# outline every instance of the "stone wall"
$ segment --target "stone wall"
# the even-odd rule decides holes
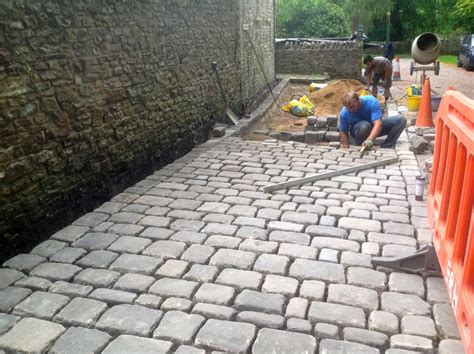
[[[441,55],[457,55],[459,52],[461,38],[450,38],[448,39],[440,39],[441,43]],[[411,54],[411,48],[413,41],[408,40],[406,41],[399,41],[393,42],[394,47],[396,55],[401,53],[406,54]],[[384,42],[374,42],[384,46]],[[383,49],[379,49],[377,53],[383,53]]]
[[[332,78],[343,78],[347,79],[352,78],[357,79],[360,75],[360,66],[362,54],[362,48],[355,42],[339,42],[335,41],[317,42],[301,42],[288,40],[277,44],[275,55],[275,65],[277,73],[282,73],[312,75],[321,75],[325,74]]]
[[[233,109],[241,113],[266,86],[243,31],[242,23],[246,23],[261,54],[269,79],[274,83],[273,62],[273,0],[202,0],[71,1],[59,0],[27,1],[3,0],[0,7],[0,256],[26,248],[42,237],[67,223],[155,169],[173,160],[207,138],[207,133],[213,121],[224,117],[221,98],[211,63],[215,61],[219,63],[221,77]]]

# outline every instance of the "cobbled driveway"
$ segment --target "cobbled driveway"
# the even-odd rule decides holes
[[[234,138],[210,141],[116,196],[93,212],[85,215],[32,250],[31,254],[21,254],[7,261],[0,270],[0,348],[7,351],[66,353],[93,352],[118,353],[154,352],[200,353],[216,351],[266,353],[408,353],[412,351],[450,353],[462,353],[462,348],[442,278],[421,276],[385,269],[375,269],[371,264],[371,256],[405,255],[430,242],[431,234],[427,228],[425,203],[414,201],[414,178],[419,172],[415,157],[408,149],[404,136],[396,150],[379,150],[360,159],[356,150],[339,150],[296,143],[252,142]],[[335,170],[398,155],[401,162],[378,169],[360,172],[268,194],[262,192],[262,186],[327,170]]]

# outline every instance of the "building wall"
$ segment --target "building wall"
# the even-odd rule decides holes
[[[0,7],[0,155],[0,249],[23,249],[39,238],[70,221],[149,173],[185,153],[198,143],[206,140],[208,131],[213,122],[223,118],[223,107],[212,62],[218,62],[223,83],[232,108],[239,112],[243,111],[265,86],[248,45],[242,38],[242,21],[250,21],[252,33],[263,31],[256,42],[262,51],[269,77],[273,82],[273,0],[179,0],[97,0],[35,0],[29,1],[3,0]]]
[[[355,42],[318,42],[310,43],[306,42],[300,43],[292,41],[281,42],[277,45],[275,55],[275,65],[277,73],[297,74],[306,75],[326,75],[332,78],[356,79],[360,77],[360,69],[362,54],[362,48]]]

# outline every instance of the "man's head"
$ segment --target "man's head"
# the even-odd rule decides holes
[[[342,102],[345,107],[351,112],[356,112],[360,109],[361,105],[361,101],[360,101],[358,93],[354,91],[350,91],[348,92],[342,96]]]
[[[375,65],[375,63],[374,58],[370,55],[366,55],[363,60],[363,63],[368,67],[366,68],[370,68]]]

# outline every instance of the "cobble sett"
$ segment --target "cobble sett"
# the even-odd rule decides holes
[[[425,226],[420,229],[425,209],[406,196],[406,185],[397,166],[332,179],[269,194],[261,192],[259,188],[275,181],[272,176],[299,176],[309,168],[325,169],[321,161],[336,169],[352,162],[362,163],[354,153],[330,152],[329,148],[277,143],[268,145],[231,139],[217,142],[215,147],[197,148],[182,161],[173,163],[57,233],[27,254],[19,255],[6,262],[0,273],[0,311],[8,313],[0,317],[0,348],[60,352],[69,345],[77,346],[81,338],[85,349],[104,352],[144,350],[188,352],[219,351],[235,352],[304,351],[339,351],[373,353],[380,349],[436,351],[439,338],[445,339],[438,346],[456,346],[459,338],[443,279],[427,278],[426,283],[418,275],[373,270],[371,255],[403,254],[416,248]],[[35,339],[25,334],[43,327],[46,332]],[[31,344],[26,344],[14,336],[30,338]],[[15,314],[46,319],[21,319]],[[317,346],[314,335],[321,340]]]

